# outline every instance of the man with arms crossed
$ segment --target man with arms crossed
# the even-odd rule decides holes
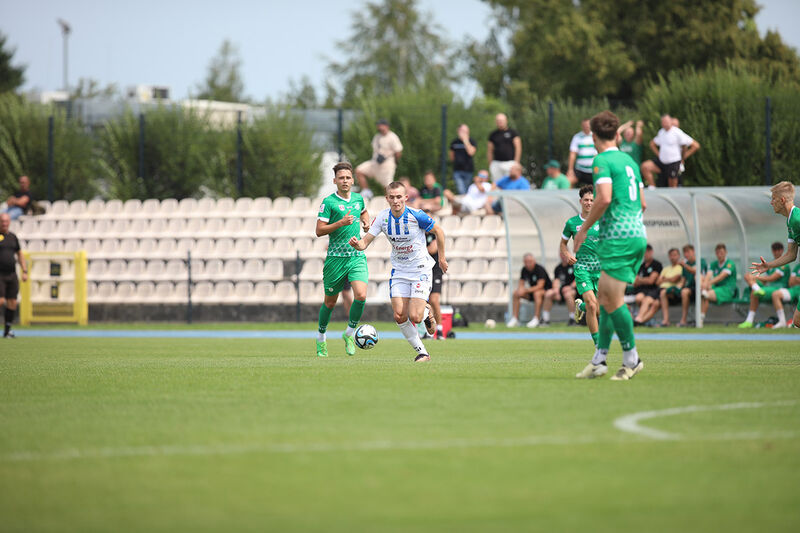
[[[666,114],[661,117],[661,128],[649,144],[651,149],[658,156],[641,164],[641,172],[649,187],[655,187],[653,174],[660,174],[658,186],[678,187],[681,168],[685,161],[700,148],[700,144],[674,124],[673,119],[670,115]]]
[[[597,348],[591,361],[578,376],[596,377],[604,375],[607,371],[606,360],[613,333],[616,332],[623,350],[623,364],[611,380],[629,380],[642,370],[643,364],[638,355],[634,337],[633,320],[624,299],[627,284],[632,283],[643,258],[647,240],[643,219],[644,201],[641,193],[642,183],[638,168],[630,156],[619,151],[615,142],[619,119],[611,111],[603,111],[591,119],[590,126],[598,153],[593,162],[593,175],[596,194],[592,208],[574,239],[576,254],[587,240],[588,232],[596,222],[600,221],[599,242],[597,252],[601,267],[601,274],[598,284],[598,299],[600,310]]]
[[[22,280],[27,281],[27,267],[25,259],[21,251],[20,243],[15,234],[9,231],[11,218],[9,214],[3,212],[0,216],[0,307],[4,307],[4,338],[15,338],[11,327],[17,307],[17,295],[19,291],[19,283],[16,273],[16,262],[19,262],[22,272]]]
[[[573,255],[569,250],[567,245],[570,238],[574,238],[583,226],[592,208],[594,197],[592,185],[583,185],[579,191],[581,214],[568,219],[562,232],[560,244],[560,252],[562,257],[566,257],[569,263],[574,265],[576,288],[579,298],[575,300],[575,317],[578,322],[586,315],[586,321],[593,343],[596,348],[598,340],[598,318],[597,285],[600,275],[600,264],[597,254],[600,227],[599,222],[595,222],[588,230],[586,240],[581,247],[580,251]],[[575,377],[590,377],[579,375]]]
[[[791,263],[797,259],[798,245],[800,238],[800,209],[794,205],[794,199],[795,193],[793,184],[784,180],[771,188],[771,204],[775,212],[787,217],[788,243],[786,252],[780,257],[767,263],[762,256],[760,263],[752,263],[753,274],[766,272],[771,268],[779,267]],[[799,301],[793,316],[793,326],[800,329],[800,303]]]
[[[355,354],[354,332],[363,313],[367,290],[368,276],[367,261],[364,253],[352,249],[348,243],[351,237],[357,238],[360,234],[359,222],[355,214],[359,216],[361,229],[367,230],[369,226],[369,216],[364,200],[360,194],[351,192],[354,183],[351,163],[341,162],[333,167],[335,184],[338,190],[324,199],[319,209],[316,231],[318,237],[329,235],[329,243],[323,271],[324,301],[319,311],[318,334],[316,345],[317,356],[324,357],[328,355],[326,333],[328,324],[339,295],[343,288],[345,281],[349,280],[355,297],[349,309],[348,326],[342,336],[345,343],[346,353],[351,356]]]
[[[429,361],[430,357],[421,340],[415,324],[424,321],[428,333],[433,335],[437,329],[428,302],[433,277],[432,268],[435,262],[428,251],[425,234],[431,232],[435,234],[437,244],[439,265],[443,273],[447,273],[448,265],[445,255],[445,236],[443,230],[423,211],[406,207],[407,196],[405,188],[401,182],[391,182],[386,189],[386,198],[390,207],[380,212],[363,238],[351,237],[349,243],[355,250],[364,251],[380,233],[385,233],[392,246],[391,261],[393,267],[390,279],[390,294],[394,318],[404,336],[417,353],[415,362]]]

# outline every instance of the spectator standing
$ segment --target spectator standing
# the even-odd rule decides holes
[[[0,218],[0,307],[4,307],[4,338],[14,338],[14,334],[11,328],[17,307],[17,297],[19,290],[19,282],[16,272],[16,263],[19,263],[22,274],[22,281],[27,281],[27,265],[17,236],[9,230],[11,218],[8,213],[1,213]]]
[[[487,170],[480,170],[475,176],[473,182],[468,189],[465,195],[458,197],[446,188],[443,193],[447,200],[451,203],[454,215],[466,214],[478,211],[486,206],[488,199],[488,192],[493,188],[489,182],[489,175]]]
[[[641,165],[642,159],[643,131],[643,120],[638,120],[635,124],[635,130],[633,127],[633,121],[628,121],[620,127],[621,137],[619,140],[619,148],[621,152],[626,153],[635,161],[637,165]]]
[[[366,199],[373,198],[373,193],[369,190],[368,178],[376,179],[384,188],[393,181],[397,163],[402,154],[403,146],[399,138],[390,128],[388,121],[381,118],[376,125],[378,131],[374,136],[371,143],[373,153],[371,159],[360,164],[356,168],[356,175],[361,191],[361,196]]]
[[[543,166],[547,174],[542,184],[542,190],[569,189],[571,186],[569,179],[560,170],[560,163],[556,160],[551,160]]]
[[[510,175],[513,163],[520,164],[522,144],[521,139],[517,131],[509,128],[507,116],[502,113],[496,115],[495,119],[497,128],[489,135],[487,152],[487,156],[489,163],[489,170],[492,181],[495,183],[504,176]]]
[[[635,290],[635,301],[638,306],[638,313],[634,320],[634,325],[639,326],[643,325],[653,317],[660,306],[658,280],[660,274],[663,268],[661,263],[654,259],[654,254],[652,246],[648,244],[645,249],[644,259],[640,267],[637,275],[633,283]]]
[[[576,292],[574,270],[574,266],[570,264],[568,259],[562,255],[560,264],[555,267],[552,283],[552,287],[545,294],[545,299],[543,308],[543,316],[549,323],[549,313],[554,302],[564,302],[568,310],[568,326],[575,325],[575,302]],[[548,313],[545,318],[544,313]]]
[[[7,213],[12,221],[17,219],[25,213],[31,211],[33,200],[30,191],[30,181],[28,177],[24,175],[19,178],[19,189],[10,197],[0,210],[0,214]]]
[[[522,297],[535,303],[534,316],[526,325],[527,327],[534,328],[540,325],[540,317],[545,293],[552,287],[552,283],[545,269],[535,261],[533,254],[528,253],[523,256],[523,267],[521,271],[518,287],[515,291],[513,297],[513,315],[507,324],[508,327],[516,327],[520,325],[518,318],[519,314],[520,302]]]
[[[581,131],[575,134],[571,140],[567,176],[571,184],[589,185],[593,185],[592,166],[593,159],[598,154],[592,137],[589,119],[584,119],[581,124]]]
[[[695,300],[695,288],[696,284],[695,277],[697,272],[695,251],[693,245],[687,243],[683,248],[684,259],[681,262],[683,270],[684,284],[681,290],[682,315],[678,327],[683,327],[687,326],[688,314],[690,303]],[[707,262],[702,258],[700,266],[700,273],[701,281],[707,271]]]
[[[522,175],[522,166],[518,163],[513,163],[511,169],[510,174],[502,179],[498,180],[492,188],[494,190],[530,190],[530,183]],[[493,202],[487,200],[486,208],[488,214],[498,214],[502,212],[502,204],[500,199]]]
[[[424,175],[423,179],[424,185],[419,191],[419,199],[412,207],[423,210],[429,213],[434,213],[442,209],[442,193],[440,185],[436,181],[435,175],[432,171],[428,170]]]
[[[666,114],[661,117],[661,128],[656,135],[650,142],[650,148],[658,156],[645,162],[641,166],[642,176],[648,187],[655,187],[654,173],[659,175],[658,187],[678,187],[681,167],[689,157],[695,153],[700,147],[699,143],[674,124],[674,119],[670,115]]]
[[[659,285],[659,297],[663,318],[661,325],[665,327],[670,325],[669,314],[669,304],[672,302],[677,302],[681,300],[681,292],[684,281],[683,271],[683,267],[680,263],[680,253],[677,248],[671,248],[668,253],[670,262],[668,266],[663,268],[657,282]]]
[[[475,141],[470,136],[470,132],[469,128],[465,123],[458,126],[457,134],[457,138],[451,142],[449,152],[449,157],[453,164],[453,180],[458,194],[465,194],[472,182],[474,170],[474,162],[473,157],[477,150]]]

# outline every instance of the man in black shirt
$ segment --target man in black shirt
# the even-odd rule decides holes
[[[490,175],[493,183],[510,174],[511,167],[515,162],[520,165],[522,144],[518,132],[508,127],[508,120],[505,114],[499,113],[496,117],[496,123],[497,129],[492,132],[489,137],[487,153],[489,164]]]
[[[453,163],[453,180],[458,194],[465,194],[472,182],[474,170],[474,164],[473,157],[477,150],[475,141],[469,135],[469,127],[465,124],[459,125],[457,133],[458,137],[450,143],[449,158]]]
[[[575,325],[575,301],[576,293],[574,271],[574,267],[566,259],[562,257],[562,262],[554,269],[554,276],[551,289],[546,292],[545,297],[543,315],[543,322],[549,323],[549,313],[554,302],[565,302],[568,309],[569,316],[568,325]]]
[[[411,206],[429,213],[434,213],[442,209],[442,203],[441,199],[442,193],[441,188],[437,182],[433,171],[429,170],[425,172],[423,179],[423,187],[419,189],[420,198]]]
[[[32,207],[32,198],[30,192],[30,179],[26,176],[19,177],[19,188],[7,201],[0,209],[0,213],[7,213],[11,220],[17,219],[26,212],[30,211]]]
[[[4,316],[4,338],[14,338],[14,333],[10,330],[17,306],[17,295],[19,291],[19,283],[16,273],[16,262],[18,261],[22,270],[22,280],[27,281],[27,265],[18,240],[15,234],[9,231],[10,217],[6,212],[0,215],[0,307],[4,307],[5,311]]]
[[[645,251],[643,262],[633,283],[635,290],[635,301],[638,306],[638,313],[634,319],[634,325],[639,326],[643,325],[653,317],[660,306],[659,294],[660,290],[657,284],[658,278],[663,268],[661,263],[654,259],[654,254],[652,246],[648,244]]]
[[[552,287],[552,283],[545,269],[537,263],[533,255],[529,253],[523,257],[523,267],[521,271],[518,287],[513,294],[513,315],[507,324],[508,327],[515,327],[520,325],[518,318],[519,314],[520,302],[522,298],[533,301],[535,305],[534,316],[526,325],[531,328],[539,327],[542,306],[546,291]]]

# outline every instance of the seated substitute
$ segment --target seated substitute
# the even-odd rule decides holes
[[[639,269],[637,276],[634,280],[635,297],[635,301],[638,306],[638,313],[634,319],[634,326],[640,326],[652,319],[660,306],[659,295],[659,288],[657,284],[658,278],[662,270],[662,266],[660,262],[654,259],[654,254],[652,246],[648,244],[645,250],[644,259]]]
[[[574,272],[574,266],[570,264],[568,258],[562,256],[561,263],[555,267],[552,283],[552,287],[546,291],[543,309],[543,318],[547,322],[549,322],[550,311],[554,302],[564,302],[568,310],[568,321],[567,325],[575,325],[575,299],[577,295]]]
[[[677,303],[681,301],[681,291],[684,282],[683,267],[680,262],[680,253],[677,248],[671,248],[668,253],[670,262],[668,266],[663,268],[657,282],[659,286],[659,298],[663,316],[661,325],[665,327],[670,325],[669,314],[669,307],[670,303]]]
[[[772,293],[772,301],[778,319],[777,323],[773,325],[773,329],[778,328],[784,328],[789,327],[787,322],[783,305],[787,302],[800,302],[800,263],[797,263],[792,271],[788,281],[787,287],[781,288]]]
[[[532,253],[524,254],[522,267],[518,286],[513,295],[513,315],[507,324],[508,327],[516,327],[520,325],[518,318],[519,316],[520,300],[524,298],[530,301],[533,301],[535,305],[534,316],[526,325],[527,327],[534,328],[540,325],[540,319],[542,306],[545,292],[552,287],[551,281],[544,267],[537,263]]]
[[[751,287],[749,310],[746,319],[738,327],[744,329],[753,327],[756,313],[760,302],[771,302],[773,294],[777,291],[787,287],[791,273],[789,264],[780,267],[776,267],[769,269],[763,273],[755,275],[750,273],[745,273],[744,278],[747,284]],[[771,249],[774,259],[780,258],[784,252],[784,245],[780,242],[775,242],[771,245]]]
[[[423,179],[423,186],[419,191],[419,197],[411,207],[420,209],[429,213],[434,213],[442,209],[442,198],[441,186],[437,183],[435,175],[433,171],[429,170],[425,172]]]
[[[701,319],[704,320],[709,306],[709,302],[713,302],[719,305],[733,302],[737,295],[738,291],[736,283],[736,269],[735,264],[731,260],[727,258],[727,251],[725,243],[718,243],[715,248],[715,253],[717,261],[712,262],[703,282]]]
[[[694,248],[692,244],[686,244],[683,248],[684,259],[681,260],[683,271],[684,283],[681,292],[681,298],[682,312],[680,321],[678,327],[687,327],[689,304],[695,300],[695,286],[696,288],[695,276],[697,271],[696,264],[696,256]],[[707,263],[705,259],[701,259],[700,266],[700,276],[701,282],[707,271]]]

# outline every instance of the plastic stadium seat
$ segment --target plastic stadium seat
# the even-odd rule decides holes
[[[147,232],[151,237],[157,238],[161,237],[167,233],[168,225],[169,220],[162,218],[154,218],[150,220]]]
[[[235,200],[234,212],[239,215],[247,215],[253,206],[253,199],[248,197],[242,197]]]
[[[166,230],[165,228],[165,233],[169,236],[178,238],[185,232],[187,224],[185,219],[181,218],[172,218],[168,220]]]
[[[123,302],[127,302],[133,299],[135,292],[136,288],[134,283],[130,281],[122,281],[116,285],[115,291],[113,297],[113,301]]]
[[[499,257],[506,257],[506,250],[503,248],[498,251],[497,246],[497,238],[483,236],[474,240],[474,245],[471,251],[467,254],[471,257],[485,258],[489,259]]]
[[[480,229],[482,217],[477,215],[469,215],[462,218],[460,226],[457,230],[453,232],[453,236],[457,237],[461,236],[478,237]]]
[[[301,254],[301,257],[308,258],[323,258],[327,255],[328,238],[324,237],[314,238],[312,242],[312,246],[311,250]]]
[[[249,280],[258,280],[263,278],[264,262],[260,259],[252,258],[246,260],[243,265],[242,278]]]
[[[271,281],[260,281],[255,283],[252,294],[253,295],[247,299],[253,302],[265,302],[271,300],[275,290],[274,285]]]
[[[254,291],[254,283],[250,281],[239,281],[235,283],[232,296],[232,300],[237,303],[244,302],[251,298]]]
[[[307,237],[316,238],[316,231],[317,217],[287,217],[283,219],[283,226],[281,232],[282,235],[298,237]]]
[[[107,235],[116,237],[121,238],[127,234],[129,225],[129,220],[124,218],[118,218],[112,220],[110,228],[108,230]]]
[[[95,254],[99,256],[105,258],[116,256],[118,252],[119,242],[117,239],[111,238],[106,238],[101,240],[101,248]]]
[[[166,281],[161,281],[156,283],[154,291],[154,298],[159,302],[170,302],[176,300],[174,292],[174,286],[172,282]],[[185,299],[185,292],[183,296]]]
[[[113,300],[115,292],[115,286],[114,282],[108,281],[103,281],[93,285],[95,286],[94,293],[89,295],[90,301],[97,302],[107,302]]]
[[[233,249],[231,253],[231,257],[245,258],[250,256],[253,248],[253,240],[249,238],[237,238],[233,240]]]
[[[155,300],[157,295],[155,289],[155,284],[151,281],[143,281],[138,283],[137,282],[135,295],[133,300],[140,302],[149,302]]]
[[[96,218],[104,213],[105,207],[105,201],[97,199],[94,199],[88,202],[85,215],[92,218]]]
[[[214,241],[209,238],[201,238],[196,241],[194,248],[191,251],[192,257],[204,258],[205,257],[211,257],[213,252],[214,245]]]
[[[295,256],[295,242],[291,239],[282,237],[274,240],[271,254],[276,257],[286,258],[287,259]]]
[[[468,279],[472,279],[476,280],[481,279],[486,279],[488,273],[489,267],[489,261],[486,259],[471,259],[469,263],[466,275]]]
[[[323,268],[323,261],[319,259],[309,259],[304,262],[299,275],[299,280],[313,280],[315,281],[321,279]]]
[[[283,226],[283,220],[280,218],[269,218],[264,220],[262,231],[263,234],[272,236],[273,237],[278,237],[282,236]]]
[[[42,219],[39,223],[37,230],[37,234],[41,235],[46,238],[46,237],[50,236],[56,232],[57,224],[57,220],[51,219]]]
[[[206,221],[204,218],[192,218],[188,220],[188,221],[184,229],[184,234],[196,237],[200,235],[204,232]]]
[[[205,197],[198,200],[196,212],[201,215],[208,215],[212,213],[216,210],[216,199]]]
[[[448,262],[449,266],[447,275],[456,280],[461,280],[467,276],[468,268],[468,264],[467,260],[454,258]]]
[[[187,257],[187,253],[191,251],[193,254],[196,243],[193,238],[184,237],[177,240],[175,252],[178,257],[183,258]]]
[[[178,303],[186,304],[188,301],[188,290],[189,285],[187,281],[178,281],[173,284],[173,288],[171,301]]]
[[[375,197],[369,200],[368,207],[368,211],[373,219],[381,210],[388,208],[388,204],[384,196]]]
[[[174,281],[187,279],[187,269],[185,261],[178,259],[172,259],[166,262],[162,275],[163,279],[174,280]]]
[[[40,260],[33,260],[30,269],[30,274],[31,278],[36,279],[44,279],[50,277],[50,267],[48,261]]]
[[[202,277],[202,279],[214,280],[223,278],[224,267],[224,263],[222,259],[210,259],[205,262]],[[201,276],[194,276],[194,268],[193,270],[193,277],[201,278]]]
[[[479,233],[482,235],[496,237],[505,237],[505,226],[502,217],[498,215],[485,215],[482,219]]]
[[[144,235],[148,233],[149,227],[149,219],[141,218],[133,219],[127,229],[127,232],[133,234],[132,237],[140,238]]]
[[[63,251],[63,241],[60,239],[44,239],[45,245],[44,251],[51,252],[58,252]]]
[[[154,199],[146,199],[142,204],[140,214],[151,218],[160,212],[160,203],[158,199]]]
[[[143,279],[145,273],[146,265],[144,259],[132,259],[127,262],[124,276],[121,276],[125,279],[131,279],[136,280]]]
[[[261,218],[252,217],[245,219],[242,229],[242,236],[256,237],[262,233],[263,223]]]
[[[106,202],[103,213],[107,217],[114,217],[122,213],[123,209],[123,204],[121,200],[113,199]]]
[[[16,221],[20,225],[10,230],[20,235],[35,235],[38,231],[38,219],[35,217],[26,217],[22,217]]]
[[[30,239],[25,242],[23,248],[24,250],[33,252],[44,251],[44,241],[41,239]]]
[[[141,212],[141,208],[142,204],[140,200],[136,199],[130,199],[124,202],[123,209],[123,213],[129,216],[135,217]]]
[[[318,301],[323,293],[320,291],[316,291],[317,287],[315,282],[311,281],[302,281],[299,283],[300,301],[304,303],[310,303]]]
[[[196,199],[192,198],[185,198],[179,201],[178,213],[179,213],[183,216],[188,216],[190,217],[196,215],[198,203]]]
[[[241,236],[244,230],[244,220],[241,218],[227,218],[225,220],[223,229],[221,233],[226,236],[231,238],[235,238]]]
[[[508,301],[507,283],[499,281],[490,281],[484,284],[482,296],[483,301],[490,303],[504,303]]]
[[[273,200],[270,215],[279,216],[284,216],[288,212],[292,210],[292,202],[291,198],[285,197],[278,197]]]
[[[271,299],[272,301],[287,304],[295,303],[297,299],[297,292],[294,283],[289,281],[280,281],[275,286],[275,290]]]
[[[69,212],[69,203],[63,200],[58,200],[53,203],[47,214],[49,216],[63,216]]]
[[[75,221],[68,219],[62,219],[57,222],[56,229],[50,236],[55,237],[63,238],[67,238],[71,237],[75,230]]]
[[[215,240],[213,252],[213,257],[216,257],[225,259],[231,256],[233,252],[234,248],[234,243],[233,239],[229,238],[219,238]]]
[[[380,236],[375,239],[369,248],[375,256],[384,258],[389,258],[391,251],[391,245],[388,240],[389,239]]]
[[[307,197],[297,197],[292,200],[292,210],[296,213],[305,214],[313,211],[313,207],[312,209],[311,199]]]
[[[87,238],[82,241],[81,245],[81,249],[86,252],[90,259],[99,251],[100,247],[100,240],[96,238]]]
[[[490,262],[488,271],[487,272],[487,278],[491,280],[508,280],[508,263],[506,259],[495,259]]]
[[[179,256],[176,246],[176,240],[171,238],[161,238],[156,240],[156,248],[152,255],[153,257],[160,258],[170,258]]]
[[[377,284],[370,282],[368,285],[368,295],[370,290],[370,286],[375,287],[374,291],[374,295],[371,299],[371,301],[376,302],[389,302],[391,301],[389,289],[389,281],[383,281]]]
[[[81,219],[76,222],[74,230],[75,233],[82,238],[94,233],[94,224],[92,220],[88,219]]]
[[[284,268],[283,261],[279,259],[269,259],[264,262],[264,268],[262,274],[262,279],[266,279],[276,281],[282,280],[284,277]]]
[[[453,280],[448,279],[443,282],[442,292],[443,291],[442,297],[444,302],[457,301],[461,298],[461,283]]]
[[[446,250],[448,257],[458,258],[459,257],[469,257],[472,255],[474,247],[474,239],[470,237],[459,237],[454,240],[452,247],[448,250]]]
[[[224,278],[228,280],[237,280],[243,278],[244,266],[244,262],[240,259],[227,259],[224,264]]]
[[[225,280],[214,283],[213,301],[222,302],[233,300],[234,292],[234,287],[233,282]]]
[[[233,198],[225,197],[227,198],[221,198],[217,200],[215,209],[216,213],[222,216],[228,216],[234,213],[235,207],[235,202]]]
[[[477,302],[482,297],[483,285],[480,281],[467,281],[462,284],[461,289],[460,300],[464,302]]]
[[[387,265],[383,259],[375,257],[368,257],[367,261],[369,274],[369,280],[379,282],[388,280],[391,270],[391,264]]]
[[[63,249],[65,251],[74,252],[82,250],[82,243],[80,239],[65,239]]]
[[[203,235],[213,238],[221,237],[224,229],[224,219],[220,218],[208,218],[206,222],[205,226],[202,232]]]
[[[454,236],[458,231],[460,227],[461,223],[461,218],[458,216],[451,216],[453,215],[443,217],[440,223],[442,228],[444,231],[446,236]]]
[[[264,197],[260,197],[254,199],[250,209],[251,213],[255,214],[259,216],[264,216],[268,215],[273,203],[271,198]]]
[[[156,254],[158,248],[158,244],[156,240],[152,238],[144,238],[139,240],[139,247],[137,252],[137,256],[149,258]]]
[[[192,300],[199,302],[206,302],[213,299],[214,293],[214,287],[212,283],[208,281],[201,281],[194,284],[192,291]]]
[[[159,212],[160,216],[165,217],[170,217],[175,215],[179,210],[179,203],[176,199],[172,198],[168,198],[162,200],[160,204]]]
[[[106,260],[90,260],[88,263],[87,278],[90,280],[99,280],[105,277],[105,274],[108,266]]]
[[[145,271],[142,276],[143,279],[152,280],[157,280],[162,278],[164,274],[166,266],[165,265],[165,261],[161,260],[148,260],[145,269]]]
[[[250,255],[256,257],[267,257],[271,253],[272,249],[272,244],[273,242],[271,238],[263,237],[254,239],[253,248]]]

